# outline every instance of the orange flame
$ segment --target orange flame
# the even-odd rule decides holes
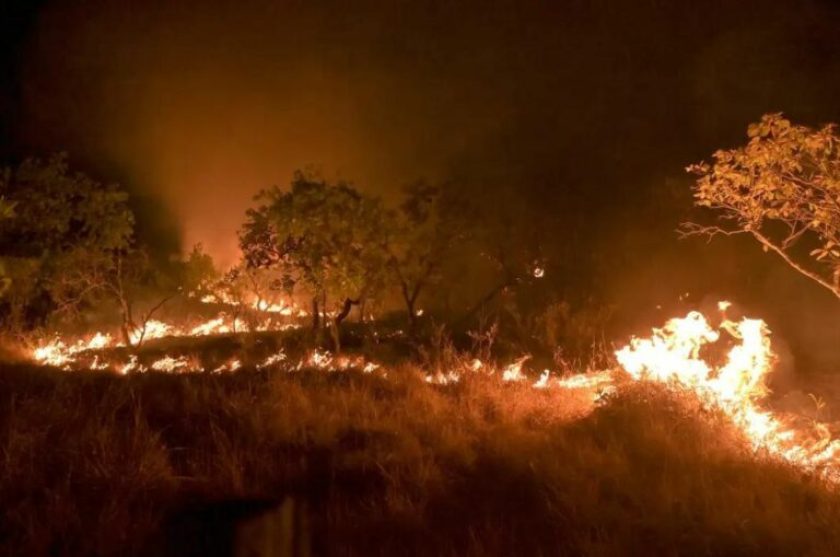
[[[775,361],[766,324],[762,320],[745,318],[737,323],[725,318],[717,329],[713,328],[702,314],[693,311],[685,317],[672,319],[661,328],[655,328],[649,338],[635,339],[615,354],[623,369],[634,379],[657,381],[694,392],[705,404],[722,409],[744,433],[755,449],[761,449],[805,468],[823,473],[826,477],[839,478],[835,462],[840,446],[840,440],[828,438],[825,424],[814,423],[812,428],[800,429],[787,425],[785,417],[760,408],[768,393],[765,381]],[[734,343],[722,364],[713,366],[701,357],[701,350],[710,345],[720,342],[725,335]],[[718,307],[724,312],[729,306],[729,302],[721,302]]]
[[[672,388],[695,393],[706,406],[721,409],[745,435],[753,447],[834,480],[840,480],[837,461],[840,456],[840,440],[832,439],[827,425],[815,422],[805,427],[793,425],[792,417],[774,413],[764,407],[768,391],[765,383],[775,361],[767,326],[762,320],[746,318],[734,322],[724,315],[730,303],[721,301],[718,306],[724,316],[716,327],[700,312],[690,312],[684,317],[671,319],[660,328],[654,328],[648,338],[635,338],[614,353],[620,366],[631,380],[661,382]],[[332,372],[353,369],[386,377],[389,373],[378,364],[359,356],[335,355],[329,352],[315,350],[296,363],[289,362],[283,350],[268,356],[254,365],[258,369],[281,365],[287,372],[310,368]],[[37,362],[70,370],[83,352],[97,351],[121,345],[108,334],[97,333],[89,338],[70,342],[56,338],[35,348],[31,354]],[[604,395],[616,391],[621,375],[614,369],[552,378],[552,370],[546,370],[530,386],[535,389],[592,390],[593,401],[601,403]],[[456,383],[469,373],[500,377],[503,382],[521,383],[527,379],[522,366],[529,358],[527,354],[502,369],[477,359],[465,360],[427,376],[426,382],[441,385]],[[132,342],[171,336],[200,336],[249,330],[248,324],[223,314],[187,329],[159,321],[149,321],[143,330],[132,332]],[[202,371],[199,363],[184,356],[165,356],[149,363],[141,364],[135,354],[122,364],[109,364],[96,353],[88,369],[113,369],[124,374],[151,370],[176,373]],[[270,314],[290,315],[292,306],[256,304],[268,317],[250,326],[255,330],[282,330],[301,326],[294,323],[274,323]],[[210,371],[217,373],[235,371],[244,365],[239,359],[232,359]]]

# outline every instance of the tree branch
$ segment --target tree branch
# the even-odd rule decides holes
[[[783,249],[776,245],[762,234],[755,230],[748,230],[763,246],[779,255],[786,263],[803,275],[813,280],[828,290],[838,298],[840,298],[840,290],[836,289],[833,284],[826,280],[818,274],[805,268],[792,259]]]
[[[709,242],[716,235],[732,236],[734,235],[746,233],[746,230],[738,229],[729,230],[716,226],[706,226],[691,222],[687,222],[681,224],[677,230],[678,236],[682,239],[692,236],[702,235],[707,236]]]
[[[728,230],[715,226],[705,226],[690,222],[682,224],[678,232],[681,238],[697,235],[706,235],[710,239],[716,235],[723,235],[728,236],[749,233],[765,248],[775,253],[785,261],[788,265],[801,274],[809,278],[830,291],[836,297],[840,300],[840,290],[827,280],[817,273],[806,268],[797,262],[784,250],[784,246],[780,247],[760,232],[752,228],[748,227],[741,229]]]

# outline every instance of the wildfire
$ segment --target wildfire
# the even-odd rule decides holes
[[[672,388],[690,392],[698,396],[705,406],[722,410],[744,434],[755,450],[764,451],[835,481],[840,479],[837,461],[840,457],[840,439],[832,439],[828,425],[814,421],[805,425],[795,416],[778,414],[762,407],[769,393],[765,382],[776,360],[770,344],[770,331],[763,320],[749,318],[733,321],[724,316],[731,303],[722,301],[717,307],[723,313],[719,325],[714,328],[700,312],[690,312],[685,317],[671,319],[662,328],[655,328],[648,338],[633,338],[626,346],[614,352],[620,367],[632,381],[651,381],[665,384]],[[591,390],[595,401],[604,401],[604,395],[616,392],[621,375],[616,369],[577,374],[552,380],[550,370],[545,370],[532,386],[536,389],[558,388]],[[478,359],[455,370],[442,371],[427,377],[427,382],[443,385],[459,381],[465,374],[474,373],[494,374],[496,370]],[[527,358],[522,358],[502,369],[502,380],[523,381],[522,365]]]
[[[525,356],[507,366],[502,372],[503,381],[507,382],[514,381],[524,381],[527,377],[522,372],[522,366],[529,358],[529,356]]]
[[[75,360],[76,355],[85,351],[102,349],[111,345],[112,341],[110,335],[98,332],[87,341],[81,340],[69,344],[58,338],[50,342],[37,347],[33,352],[34,359],[40,363],[43,363],[57,367],[64,367]]]
[[[222,305],[236,307],[240,307],[244,306],[265,313],[274,313],[286,316],[306,317],[309,313],[302,309],[292,302],[286,301],[281,301],[275,302],[254,297],[250,302],[243,302],[232,297],[222,292],[218,292],[202,296],[199,300],[201,303]]]
[[[427,376],[426,381],[437,386],[455,383],[472,374],[500,377],[501,381],[524,384],[539,390],[559,389],[591,391],[594,403],[609,401],[603,396],[617,391],[621,380],[652,381],[695,394],[707,407],[721,410],[748,438],[754,449],[763,451],[834,480],[840,480],[836,462],[840,455],[840,440],[832,439],[828,425],[814,422],[806,423],[794,416],[772,412],[766,406],[768,391],[766,381],[775,361],[767,325],[760,319],[729,320],[725,313],[730,304],[722,301],[718,306],[722,314],[714,326],[705,315],[695,311],[669,321],[645,338],[635,338],[614,353],[621,369],[594,371],[564,377],[547,369],[534,381],[522,369],[529,356],[523,356],[503,368],[477,359],[460,361]],[[185,336],[190,337],[245,331],[285,330],[300,325],[274,322],[271,314],[293,315],[292,306],[262,305],[256,309],[268,316],[257,322],[247,322],[223,313],[202,323],[184,327],[159,321],[150,321],[141,329],[131,334],[132,343],[165,337]],[[295,363],[282,350],[255,361],[251,357],[248,364],[257,369],[276,367],[290,372],[312,369],[334,372],[354,369],[387,377],[389,372],[380,365],[361,356],[340,355],[318,350],[311,351]],[[123,345],[106,333],[97,333],[88,339],[69,341],[58,338],[34,348],[33,358],[40,363],[68,369],[79,363],[81,355]],[[177,373],[205,371],[198,359],[180,355],[167,355],[152,361],[140,361],[134,353],[121,363],[110,363],[96,354],[86,360],[85,369],[112,369],[122,374],[151,371]],[[206,371],[217,373],[235,371],[246,365],[239,358],[233,358]]]
[[[811,470],[817,471],[832,479],[840,479],[835,461],[840,448],[840,440],[830,438],[827,425],[816,422],[805,428],[790,425],[793,417],[776,414],[760,406],[769,393],[765,382],[775,360],[766,324],[762,320],[745,318],[737,322],[727,319],[724,312],[730,305],[723,301],[718,307],[724,314],[719,326],[715,329],[700,312],[690,312],[686,317],[670,319],[663,328],[655,328],[649,338],[633,338],[629,344],[616,352],[617,361],[632,379],[656,381],[695,393],[706,405],[721,409],[743,432],[754,447]],[[718,345],[732,343],[717,366],[704,359],[703,354]]]
[[[272,314],[277,312],[267,311],[256,316],[258,318],[248,321],[222,312],[215,317],[190,326],[181,326],[152,319],[128,334],[131,346],[137,346],[144,342],[167,337],[198,337],[242,332],[265,331],[283,331],[300,327],[299,323],[281,322],[275,320]],[[68,370],[78,363],[82,354],[112,348],[122,347],[126,345],[108,333],[97,332],[90,337],[71,341],[58,337],[40,343],[32,352],[33,359],[39,363]],[[166,361],[153,368],[159,371],[181,371],[188,367],[186,364]],[[120,368],[122,372],[136,371],[137,363],[130,360]],[[98,362],[96,369],[106,369],[107,365]]]

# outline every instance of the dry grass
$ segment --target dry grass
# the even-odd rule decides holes
[[[7,555],[132,555],[173,553],[208,554],[200,538],[177,533],[177,518],[212,501],[225,501],[225,512],[236,513],[241,505],[269,505],[290,493],[307,502],[311,511],[316,551],[340,555],[832,555],[840,543],[840,497],[792,468],[753,455],[720,417],[700,410],[690,397],[680,398],[649,385],[631,386],[597,410],[582,393],[534,390],[524,385],[506,385],[493,378],[475,378],[450,387],[429,386],[408,366],[390,371],[388,380],[356,373],[246,371],[227,375],[172,376],[153,374],[126,377],[89,373],[64,373],[10,366],[0,372],[0,502],[0,538]]]

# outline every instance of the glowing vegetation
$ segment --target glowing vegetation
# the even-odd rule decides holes
[[[720,223],[715,225],[686,224],[683,230],[690,234],[746,234],[758,241],[765,251],[772,251],[798,272],[840,297],[840,142],[835,125],[831,124],[818,129],[793,124],[779,114],[769,114],[748,128],[749,143],[742,147],[714,152],[712,164],[704,162],[690,166],[688,170],[698,176],[694,192],[697,206],[711,208],[718,215]]]
[[[610,344],[602,328],[610,313],[601,307],[577,309],[538,288],[557,267],[541,255],[538,226],[495,217],[492,199],[465,200],[422,182],[407,188],[395,210],[346,183],[330,183],[312,174],[297,173],[288,192],[275,187],[260,194],[241,231],[242,260],[223,271],[201,247],[165,263],[153,262],[137,241],[123,191],[70,172],[62,156],[46,162],[28,161],[3,181],[4,250],[26,249],[0,312],[7,330],[19,333],[13,349],[26,364],[0,369],[9,392],[0,391],[0,444],[7,468],[0,473],[0,499],[9,502],[0,524],[17,554],[153,554],[179,535],[162,536],[170,516],[186,499],[303,500],[312,513],[312,538],[341,554],[393,553],[409,542],[422,554],[547,554],[682,553],[687,544],[699,554],[767,553],[767,541],[782,554],[821,554],[838,536],[831,526],[839,516],[840,442],[829,422],[773,407],[767,385],[776,361],[766,323],[756,318],[729,319],[724,301],[717,316],[692,311],[625,343]],[[686,225],[686,233],[749,234],[802,273],[839,295],[836,269],[840,268],[837,147],[833,127],[814,132],[771,114],[751,128],[748,147],[715,153],[715,165],[695,164],[697,204],[719,211],[721,225]],[[462,258],[481,257],[491,269],[485,293],[452,311],[425,314],[418,304]],[[52,202],[38,192],[38,185],[71,208],[36,223],[35,213]],[[408,313],[379,320],[390,294]],[[85,493],[81,486],[119,494],[119,502]],[[574,360],[563,351],[587,343]],[[535,291],[526,304],[516,297],[529,288]],[[787,490],[767,494],[770,482]]]
[[[444,386],[424,380],[428,371],[406,363],[364,374],[360,360],[342,371],[342,362],[323,352],[282,358],[259,370],[243,368],[234,373],[134,374],[48,372],[31,368],[6,368],[0,375],[0,406],[3,410],[0,529],[12,554],[45,555],[58,553],[119,555],[160,554],[169,543],[194,552],[203,542],[188,530],[162,539],[194,505],[234,499],[230,507],[213,507],[218,516],[235,516],[240,508],[290,496],[308,501],[315,539],[333,553],[357,555],[388,553],[483,555],[544,554],[821,555],[840,542],[835,524],[840,517],[840,497],[800,468],[755,448],[726,412],[679,385],[617,380],[614,373],[526,380],[521,366],[476,365],[466,358],[458,380]]]
[[[500,377],[503,382],[525,382],[540,390],[564,390],[591,389],[595,401],[615,392],[625,376],[635,381],[655,381],[695,396],[710,409],[722,411],[743,434],[756,450],[762,450],[832,480],[840,480],[840,440],[831,438],[828,425],[816,422],[804,423],[795,416],[779,416],[761,406],[768,393],[766,382],[774,362],[767,325],[759,319],[744,318],[737,322],[726,319],[725,312],[730,304],[722,301],[719,306],[722,315],[717,326],[713,326],[706,317],[697,312],[669,320],[662,328],[655,328],[649,338],[636,338],[615,353],[619,368],[578,373],[574,370],[544,370],[537,380],[531,380],[522,370],[530,356],[524,356],[503,367],[475,358],[453,358],[437,369],[426,371],[425,382],[443,385],[454,384],[470,376]],[[107,334],[97,333],[88,340],[66,341],[58,339],[35,348],[32,355],[37,362],[69,369],[86,365],[95,369],[111,369],[121,373],[153,371],[178,372],[230,372],[244,367],[240,355],[209,368],[187,358],[165,354],[152,361],[140,363],[133,353],[125,361],[103,360],[101,351],[116,345]],[[341,371],[353,368],[368,373],[375,372],[383,377],[394,377],[398,374],[381,363],[315,349],[293,361],[282,350],[250,358],[249,366],[258,369],[271,367],[281,370],[321,369],[327,371]],[[227,324],[223,316],[186,329],[154,321],[146,332],[149,338],[176,337],[196,337],[236,332],[237,323]],[[296,327],[292,323],[276,324],[270,314],[259,330],[278,331]]]

